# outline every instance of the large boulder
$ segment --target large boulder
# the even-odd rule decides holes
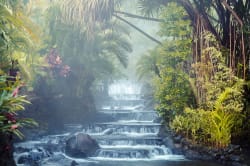
[[[87,134],[81,133],[79,133],[75,135],[66,140],[66,146],[65,150],[66,154],[72,157],[80,158],[84,158],[94,156],[97,150],[100,148],[97,142],[97,141],[92,138]]]

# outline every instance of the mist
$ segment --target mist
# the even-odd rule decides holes
[[[239,165],[244,166],[248,164],[250,130],[249,87],[250,74],[249,41],[249,14],[250,6],[248,1],[207,1],[129,0],[123,1],[117,0],[6,0],[0,2],[0,144],[0,165],[7,166],[115,166],[119,165],[144,166],[202,166]]]

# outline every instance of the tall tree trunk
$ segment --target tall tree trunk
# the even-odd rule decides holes
[[[188,14],[192,23],[192,26],[195,27],[198,19],[202,19],[203,25],[205,29],[206,30],[210,32],[216,37],[218,41],[221,41],[220,35],[218,33],[211,23],[209,19],[207,14],[204,9],[200,10],[199,11],[197,7],[195,8],[192,3],[188,0],[176,0],[176,2],[180,4],[180,5],[184,7],[184,8]]]
[[[14,163],[13,152],[13,148],[12,135],[8,133],[0,133],[0,165],[3,166],[16,166],[15,161]]]
[[[243,22],[236,12],[233,10],[227,2],[226,0],[221,0],[221,2],[227,10],[228,11],[228,15],[229,15],[229,11],[236,20],[240,26],[241,35],[240,42],[239,41],[241,48],[242,57],[243,69],[243,79],[246,79],[246,62],[245,47],[245,43],[243,29]],[[229,22],[228,26],[229,24],[230,26],[230,24],[230,16],[227,21]],[[228,27],[227,24],[226,23],[226,28]]]

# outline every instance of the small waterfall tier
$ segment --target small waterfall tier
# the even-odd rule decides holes
[[[124,159],[128,160],[143,159],[147,160],[156,159],[167,159],[165,160],[176,158],[183,159],[183,156],[173,155],[170,149],[162,144],[162,139],[158,135],[161,126],[162,125],[155,120],[159,118],[157,113],[153,110],[147,110],[144,106],[144,101],[140,95],[140,86],[134,84],[124,83],[116,83],[118,84],[111,85],[109,90],[109,94],[113,99],[104,105],[100,110],[100,112],[107,115],[112,117],[113,121],[109,122],[92,124],[84,128],[83,132],[88,134],[95,138],[99,144],[101,148],[97,153],[95,159],[109,160]]]

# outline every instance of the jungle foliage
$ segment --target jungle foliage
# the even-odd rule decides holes
[[[64,119],[76,117],[80,120],[84,113],[94,111],[95,109],[93,94],[98,91],[99,86],[103,86],[107,89],[107,84],[115,78],[120,77],[120,73],[119,68],[127,66],[128,60],[126,55],[132,51],[132,47],[128,41],[129,33],[126,27],[122,26],[118,21],[107,16],[106,9],[117,8],[120,3],[113,4],[112,0],[98,4],[102,1],[52,1],[35,1],[31,0],[25,1],[18,0],[12,1],[4,0],[0,2],[1,21],[0,26],[0,75],[6,76],[10,75],[14,79],[19,76],[26,86],[22,88],[24,92],[29,94],[32,101],[33,105],[28,107],[28,114],[35,118],[40,122],[50,123],[51,126],[56,126],[57,119],[61,119],[62,124]],[[86,13],[92,14],[94,17],[87,17]],[[80,19],[76,16],[86,17],[84,19]],[[81,10],[75,10],[77,7],[82,7]],[[81,12],[76,15],[70,12]],[[60,105],[61,102],[68,105]],[[40,113],[34,113],[35,110]],[[101,13],[99,9],[103,9]],[[65,117],[61,115],[65,113]]]
[[[171,121],[175,119],[176,115],[183,115],[185,108],[189,107],[195,110],[204,110],[217,113],[221,116],[225,116],[221,110],[229,112],[240,112],[241,116],[225,114],[230,117],[233,116],[227,126],[226,138],[224,137],[217,138],[210,142],[213,146],[222,147],[227,146],[231,140],[231,135],[238,137],[243,132],[235,132],[235,126],[242,128],[246,131],[250,131],[246,127],[248,123],[249,113],[249,87],[247,84],[249,77],[249,17],[250,2],[243,0],[236,1],[224,0],[217,0],[213,1],[201,0],[157,0],[153,1],[149,0],[138,0],[138,5],[144,17],[117,10],[116,0],[106,0],[101,2],[97,0],[87,3],[86,8],[90,7],[96,11],[95,9],[101,9],[103,15],[101,16],[94,12],[87,15],[87,19],[83,19],[83,23],[91,23],[103,17],[104,21],[116,18],[131,26],[159,45],[156,49],[151,51],[151,55],[146,54],[138,64],[138,71],[141,77],[154,73],[153,79],[156,83],[155,90],[155,97],[158,101],[157,105],[157,109],[165,117],[167,121]],[[162,37],[163,41],[158,41],[120,16],[125,16],[129,17],[154,21],[161,23],[161,29],[159,33]],[[71,12],[71,17],[80,13],[75,12]],[[223,143],[221,139],[230,140]],[[235,121],[239,121],[242,125],[238,125]],[[236,108],[230,110],[231,106]],[[212,116],[213,119],[218,116]]]
[[[239,11],[239,8],[244,9],[249,8],[249,3],[245,1],[239,1],[232,3],[228,1],[217,1],[209,3],[206,1],[171,1],[167,0],[163,1],[156,1],[140,0],[139,4],[143,13],[148,16],[155,16],[160,15],[161,20],[159,33],[163,38],[162,44],[156,48],[150,55],[144,56],[138,63],[138,72],[141,77],[150,77],[154,83],[155,90],[156,108],[173,130],[196,143],[202,144],[219,148],[223,148],[229,145],[233,141],[240,140],[241,137],[249,137],[249,123],[247,120],[249,117],[249,109],[247,81],[249,77],[249,69],[247,65],[249,58],[248,41],[249,35],[248,31],[249,21],[247,21],[248,11],[244,10]],[[150,72],[154,73],[154,76],[147,74]],[[150,63],[141,63],[143,62],[152,62]]]
[[[20,128],[25,127],[33,126],[37,126],[38,125],[34,120],[27,118],[22,118],[18,117],[18,112],[21,111],[25,110],[24,104],[30,104],[30,103],[26,98],[26,96],[17,94],[19,90],[21,87],[20,83],[21,84],[18,80],[14,82],[13,81],[9,81],[8,77],[4,76],[0,76],[0,95],[1,93],[0,100],[0,133],[11,133],[16,135],[20,138],[22,138],[25,136],[20,132]]]
[[[119,66],[126,67],[128,62],[127,53],[131,52],[132,48],[128,40],[128,31],[117,22],[111,20],[104,23],[100,22],[96,22],[94,25],[86,24],[79,26],[75,26],[80,24],[75,16],[73,20],[68,18],[73,10],[75,4],[68,1],[61,2],[55,2],[47,11],[48,34],[51,38],[50,45],[54,47],[58,52],[58,57],[62,59],[64,63],[70,67],[68,77],[60,80],[57,84],[55,88],[59,87],[65,89],[70,83],[70,87],[67,95],[71,96],[81,96],[92,93],[89,91],[94,83],[103,82],[109,82],[115,75]],[[88,26],[91,26],[93,33],[89,34]],[[81,10],[87,10],[86,8]],[[70,5],[66,4],[70,3]]]
[[[32,92],[35,97],[35,104],[29,109],[39,111],[39,114],[35,115],[31,112],[30,113],[41,122],[49,124],[48,128],[62,128],[63,123],[84,123],[83,117],[88,121],[87,115],[92,114],[96,111],[94,97],[95,93],[104,93],[108,91],[100,92],[97,90],[107,88],[106,84],[119,76],[120,72],[120,68],[127,66],[128,60],[127,54],[132,51],[132,47],[128,41],[129,37],[129,31],[114,19],[110,20],[102,21],[98,19],[93,22],[79,22],[85,19],[80,19],[74,14],[74,18],[70,19],[72,12],[76,12],[76,6],[81,7],[82,4],[84,7],[92,7],[87,5],[85,6],[84,3],[90,3],[90,1],[59,1],[47,2],[47,7],[31,2],[27,3],[30,13],[39,12],[38,17],[31,15],[32,17],[42,28],[44,36],[42,39],[42,43],[38,52],[45,61],[40,69],[40,73],[36,75]],[[85,12],[85,8],[79,8],[80,12]],[[106,97],[108,94],[101,94]],[[55,121],[55,119],[60,119],[60,121]]]
[[[30,19],[25,15],[21,8],[22,3],[18,1],[0,1],[0,14],[1,12],[0,21],[0,63],[0,134],[14,134],[23,139],[23,134],[20,132],[20,128],[26,126],[33,126],[38,124],[31,119],[27,118],[22,118],[18,116],[19,112],[25,109],[23,105],[31,103],[26,99],[26,96],[19,94],[20,89],[24,86],[25,77],[19,73],[25,73],[25,69],[28,69],[22,64],[26,62],[22,59],[23,57],[25,60],[29,59],[30,51],[34,49],[32,42],[36,40],[36,36],[29,26],[31,23]],[[20,56],[23,55],[21,59]]]
[[[25,81],[29,88],[25,88],[36,100],[37,108],[45,111],[44,118],[51,118],[54,123],[59,119],[67,118],[72,115],[72,111],[77,110],[82,113],[82,109],[89,111],[94,109],[93,90],[97,85],[109,82],[118,75],[120,66],[126,67],[128,62],[126,54],[131,52],[132,48],[128,41],[129,33],[124,23],[138,31],[159,45],[154,49],[145,54],[138,63],[138,72],[141,78],[151,78],[154,85],[156,108],[173,130],[185,136],[195,142],[221,148],[242,137],[250,138],[249,118],[250,114],[249,104],[250,54],[250,19],[250,1],[242,0],[235,1],[223,0],[138,0],[138,6],[143,15],[132,14],[120,10],[121,0],[80,0],[46,1],[38,1],[0,0],[0,53],[1,99],[0,112],[10,112],[11,116],[0,115],[0,127],[2,132],[14,132],[20,136],[19,130],[12,130],[16,124],[25,125],[12,118],[17,111],[23,109],[23,104],[28,102],[23,97],[13,95],[17,90],[19,80]],[[162,40],[158,40],[127,20],[126,17],[153,21],[161,24],[159,34]],[[66,103],[66,101],[72,103],[67,108],[62,104],[60,108],[55,103]],[[13,84],[7,84],[5,79],[11,79]],[[54,109],[53,113],[47,112]],[[11,105],[12,101],[16,106]]]

